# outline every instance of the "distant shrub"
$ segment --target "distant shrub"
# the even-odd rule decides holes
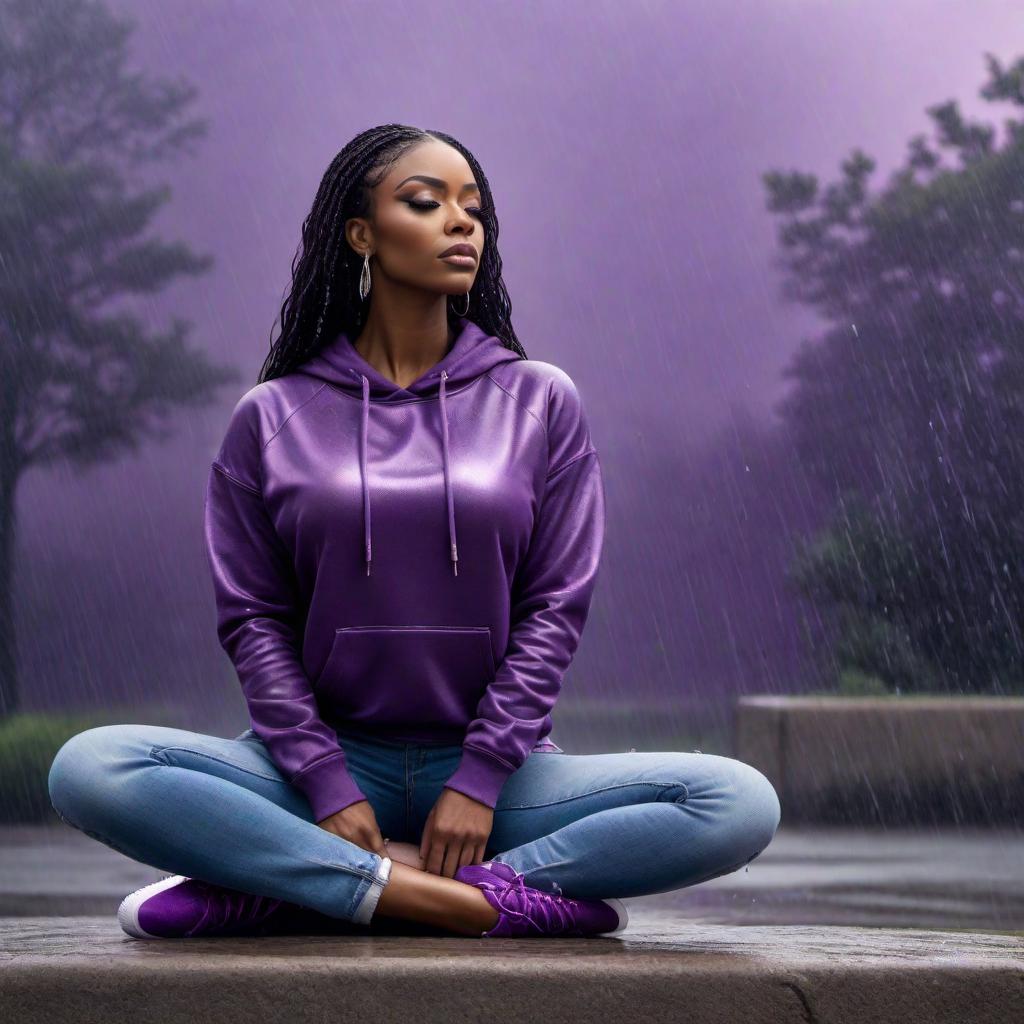
[[[880,677],[854,669],[845,669],[839,674],[838,693],[844,696],[883,696],[892,694],[891,688]]]
[[[60,822],[50,802],[47,779],[54,758],[63,744],[73,736],[87,729],[119,721],[140,720],[140,707],[133,707],[70,713],[19,712],[0,720],[0,824]],[[165,720],[169,716],[158,708],[143,708],[142,713],[146,721]]]

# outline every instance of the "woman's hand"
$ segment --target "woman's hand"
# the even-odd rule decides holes
[[[453,878],[457,870],[464,865],[482,862],[487,842],[493,827],[493,808],[452,789],[443,788],[426,821],[420,845],[420,855],[424,861],[424,871]]]
[[[322,828],[351,842],[364,849],[382,856],[387,856],[387,851],[371,804],[364,799],[350,805],[316,823]]]

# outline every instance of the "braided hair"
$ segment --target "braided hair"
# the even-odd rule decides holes
[[[501,276],[502,262],[497,248],[498,224],[487,179],[473,154],[449,134],[401,124],[386,124],[371,128],[355,136],[335,157],[323,176],[310,212],[302,225],[302,241],[292,261],[292,285],[280,312],[281,333],[265,360],[257,383],[285,375],[305,362],[342,331],[354,340],[361,331],[368,315],[370,298],[360,299],[358,287],[363,260],[353,251],[344,234],[347,219],[370,215],[370,192],[406,150],[429,139],[437,139],[457,149],[466,158],[480,190],[484,244],[478,271],[469,296],[468,318],[523,358],[528,358],[511,325],[511,303]],[[448,327],[456,329],[459,317],[448,304]]]

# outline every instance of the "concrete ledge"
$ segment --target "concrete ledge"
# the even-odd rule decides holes
[[[300,936],[207,940],[136,940],[125,936],[110,918],[22,918],[5,921],[0,930],[0,1016],[20,1024],[102,1021],[106,1024],[216,1020],[220,1024],[250,1024],[254,1021],[450,1021],[531,1022],[638,1020],[704,1024],[889,1021],[967,1024],[1024,1020],[1024,937],[906,929],[706,926],[680,923],[670,915],[640,912],[620,939],[560,940],[490,940],[427,936]]]
[[[745,696],[737,699],[734,718],[735,756],[759,768],[775,784],[783,807],[783,822],[873,824],[957,823],[995,825],[1024,823],[1024,697],[803,697]]]

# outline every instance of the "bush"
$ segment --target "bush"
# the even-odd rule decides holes
[[[893,692],[880,677],[854,669],[845,669],[839,675],[838,694],[845,696],[887,696]]]
[[[87,729],[114,722],[139,720],[140,708],[133,707],[61,714],[26,712],[16,713],[0,721],[0,824],[40,824],[60,822],[50,802],[47,781],[52,762],[62,745],[73,736]],[[168,719],[165,709],[145,708],[145,720]]]

